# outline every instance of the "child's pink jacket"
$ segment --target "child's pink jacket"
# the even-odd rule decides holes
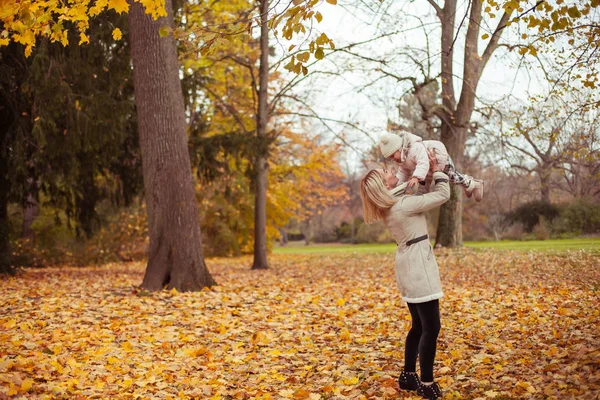
[[[446,147],[442,142],[434,140],[423,141],[421,137],[409,133],[405,133],[406,137],[405,145],[401,152],[401,162],[396,164],[398,168],[397,176],[402,183],[413,177],[417,177],[421,182],[431,178],[431,174],[429,170],[429,162],[427,150],[430,149],[434,150],[438,162],[438,166],[443,172],[448,164],[449,156]]]

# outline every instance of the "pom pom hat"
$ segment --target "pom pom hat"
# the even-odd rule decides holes
[[[404,146],[405,139],[405,135],[400,136],[396,134],[384,134],[381,138],[379,144],[379,148],[384,158],[388,158],[392,156],[396,151],[401,150]]]

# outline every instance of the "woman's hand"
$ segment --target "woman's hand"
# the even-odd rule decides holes
[[[437,158],[436,158],[434,150],[430,149],[427,150],[429,161],[430,166],[430,170],[431,172],[435,172],[439,171],[439,168]]]

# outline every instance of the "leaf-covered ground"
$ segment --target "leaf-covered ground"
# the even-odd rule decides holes
[[[392,266],[393,254],[339,254],[331,255],[274,255],[270,271],[250,271],[250,258],[208,260],[209,266],[220,286],[197,293],[160,292],[151,294],[134,289],[142,280],[144,264],[136,263],[97,267],[29,270],[20,276],[0,281],[0,393],[0,398],[95,398],[364,399],[411,398],[411,394],[400,390],[395,382],[402,365],[405,335],[409,327],[409,313],[396,288]],[[442,326],[435,373],[448,399],[553,399],[598,399],[600,394],[600,255],[576,251],[560,255],[465,250],[437,253],[446,295],[441,302]]]

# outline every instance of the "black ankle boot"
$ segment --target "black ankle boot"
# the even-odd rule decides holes
[[[411,372],[403,371],[398,379],[398,382],[401,389],[406,390],[412,391],[417,390],[420,384],[419,378],[416,372]]]
[[[419,386],[417,389],[417,394],[426,399],[431,400],[436,400],[442,398],[442,393],[440,388],[438,384],[434,382],[433,384],[429,385],[425,385],[419,382]]]

